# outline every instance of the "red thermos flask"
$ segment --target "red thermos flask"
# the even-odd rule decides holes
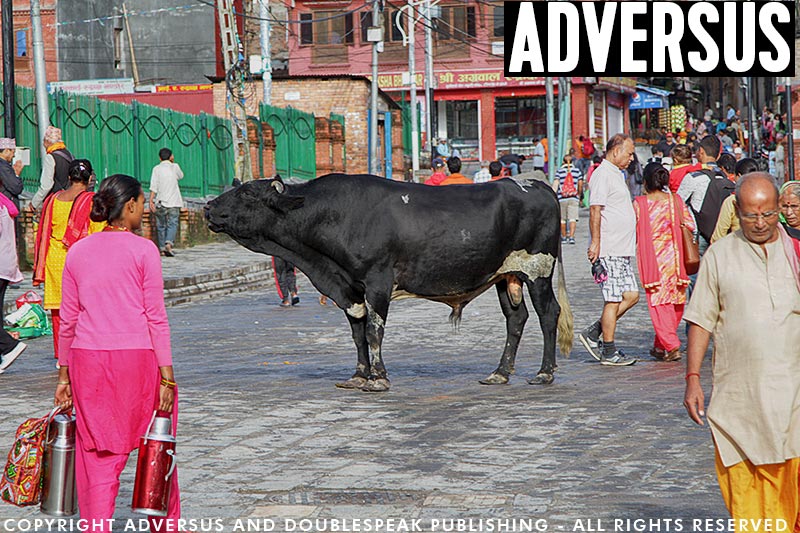
[[[139,452],[133,493],[132,506],[132,511],[152,516],[166,516],[168,507],[170,487],[170,479],[176,464],[175,452],[176,440],[171,431],[172,426],[170,418],[166,412],[159,411],[154,413],[146,434],[140,440]]]

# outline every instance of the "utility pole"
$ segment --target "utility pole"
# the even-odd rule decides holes
[[[409,63],[410,85],[411,123],[411,131],[412,167],[415,178],[419,169],[419,149],[418,126],[417,103],[417,92],[415,62],[415,12],[413,0],[408,0],[408,41]]]
[[[374,175],[379,175],[380,172],[377,155],[378,151],[378,85],[378,51],[379,45],[382,45],[382,33],[383,26],[380,21],[380,0],[373,0],[372,25],[375,33],[381,34],[380,36],[370,36],[376,40],[370,39],[372,42],[372,78],[371,83],[370,106],[369,150],[370,157],[369,166],[369,172]]]
[[[47,89],[47,84],[44,54],[44,48],[41,19],[41,9],[40,0],[31,0],[31,10],[33,46],[33,53],[35,84],[35,95],[40,145],[41,146],[44,140],[45,132],[49,124],[49,107]]]
[[[785,94],[787,105],[786,118],[787,116],[787,130],[786,134],[788,157],[788,165],[789,169],[788,176],[788,180],[795,180],[794,155],[793,133],[794,131],[792,113],[792,77],[785,77]]]
[[[272,87],[271,68],[270,18],[268,0],[259,0],[260,6],[260,39],[262,59],[262,68],[263,102],[267,105],[271,105],[271,91]]]
[[[132,66],[132,70],[134,82],[134,86],[139,86],[139,77],[138,68],[135,56],[135,51],[134,51],[132,34],[130,28],[127,11],[125,4],[123,2],[123,15],[127,33],[128,37],[129,47],[131,55]]]
[[[425,44],[425,56],[426,60],[425,71],[425,82],[424,87],[425,93],[426,127],[428,134],[426,150],[433,151],[435,134],[434,130],[433,109],[434,99],[433,101],[434,80],[433,57],[432,25],[431,8],[431,0],[425,0],[425,22],[424,26]]]
[[[15,112],[16,108],[15,97],[14,62],[15,54],[15,37],[13,23],[13,6],[11,1],[0,2],[2,11],[2,32],[3,50],[4,118],[4,133],[7,138],[16,138],[15,117]]]
[[[553,101],[554,97],[553,92],[553,77],[545,77],[546,95],[546,124],[548,143],[548,148],[552,157],[553,151],[553,141],[555,129],[554,118],[554,110]],[[555,165],[552,164],[552,158],[548,165],[548,178],[551,184],[555,178]]]

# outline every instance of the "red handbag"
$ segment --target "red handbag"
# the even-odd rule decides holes
[[[40,502],[42,485],[43,461],[47,428],[52,418],[60,408],[56,407],[47,415],[41,418],[31,418],[22,423],[17,430],[13,446],[8,455],[8,460],[0,478],[0,499],[17,506],[24,506],[35,505]]]

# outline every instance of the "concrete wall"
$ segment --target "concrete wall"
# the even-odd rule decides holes
[[[134,54],[137,62],[140,84],[174,84],[207,81],[205,75],[215,73],[214,18],[215,8],[202,4],[191,5],[183,0],[138,0],[127,2]],[[57,16],[59,24],[57,30],[59,79],[63,81],[85,79],[120,78],[133,78],[133,72],[128,34],[122,15],[122,0],[58,0]],[[119,31],[119,42],[121,46],[121,65],[115,69],[115,32]]]

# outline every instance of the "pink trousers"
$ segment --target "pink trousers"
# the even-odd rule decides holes
[[[80,433],[76,434],[76,463],[75,467],[76,485],[81,519],[90,520],[94,524],[113,517],[120,485],[119,479],[130,454],[117,454],[107,451],[85,450],[81,442]],[[151,532],[161,532],[178,531],[176,521],[180,516],[180,492],[178,482],[177,467],[172,474],[167,517],[148,517]],[[91,529],[92,533],[112,531],[105,528],[101,529]],[[104,525],[109,524],[103,521]]]
[[[138,447],[140,438],[146,431],[159,400],[159,371],[153,350],[137,349],[108,351],[72,348],[69,365],[76,416],[76,487],[81,518],[100,522],[112,518],[120,485],[119,479],[131,452]],[[150,519],[151,531],[177,531],[177,523],[163,519],[180,519],[180,494],[176,469],[172,475],[167,517]],[[172,416],[172,434],[176,434],[178,415],[178,391],[176,387]]]
[[[653,306],[648,304],[648,306],[655,333],[654,347],[668,352],[677,348],[680,348],[681,344],[677,332],[684,310],[684,304],[673,304],[657,305]]]

